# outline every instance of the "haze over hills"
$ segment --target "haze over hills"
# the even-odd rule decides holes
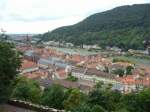
[[[101,47],[112,46],[117,46],[121,48],[126,50],[131,48],[134,49],[144,49],[142,41],[146,40],[150,40],[150,4],[137,4],[139,5],[124,6],[118,7],[104,12],[98,13],[88,17],[84,20],[74,25],[62,27],[56,29],[52,31],[39,36],[43,41],[47,41],[51,40],[60,41],[72,42],[76,45],[89,44],[97,44],[101,46]]]

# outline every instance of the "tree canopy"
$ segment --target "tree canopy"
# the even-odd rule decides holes
[[[38,83],[39,82],[33,81],[35,80],[28,79],[25,77],[18,77],[15,81],[13,93],[12,94],[12,98],[14,98],[20,100],[27,101],[35,103],[40,103],[42,92],[42,91]]]
[[[0,41],[0,102],[6,102],[9,97],[12,91],[12,85],[13,81],[15,78],[18,72],[19,67],[21,62],[20,63],[19,53],[15,50],[15,46],[14,45],[9,43],[3,42]]]
[[[53,85],[48,88],[46,89],[45,90],[42,96],[42,104],[49,106],[53,108],[62,109],[63,107],[63,103],[65,96],[64,88],[62,86],[58,85]]]

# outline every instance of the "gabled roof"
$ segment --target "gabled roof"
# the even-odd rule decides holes
[[[54,65],[59,68],[67,68],[65,67],[69,65],[68,64],[64,62],[60,62],[46,59],[42,58],[40,59],[39,59],[38,63],[44,65],[48,66],[49,65]]]
[[[39,64],[46,65],[46,66],[54,64],[54,62],[53,61],[42,58],[40,58],[38,62]]]
[[[37,67],[36,63],[32,62],[33,61],[23,60],[21,65],[21,69],[26,69],[33,68]]]
[[[32,56],[34,52],[33,50],[28,50],[26,51],[25,51],[24,55],[27,56]]]

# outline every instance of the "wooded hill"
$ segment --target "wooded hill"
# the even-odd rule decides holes
[[[104,12],[98,13],[88,17],[84,20],[74,25],[62,27],[56,29],[50,32],[45,33],[38,36],[44,41],[54,40],[57,41],[62,41],[74,43],[75,45],[90,44],[88,45],[97,44],[101,46],[101,47],[112,46],[117,46],[121,48],[126,50],[131,48],[134,49],[144,49],[143,41],[146,40],[150,40],[150,4],[137,4],[139,5],[124,6],[118,7]]]

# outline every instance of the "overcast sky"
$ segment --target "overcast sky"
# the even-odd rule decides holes
[[[100,12],[111,9],[118,6],[135,4],[146,3],[150,3],[150,0],[0,0],[0,28],[6,29],[7,33],[41,33],[45,32],[50,31],[58,27],[63,26],[74,24],[84,19],[88,16],[95,13]]]

